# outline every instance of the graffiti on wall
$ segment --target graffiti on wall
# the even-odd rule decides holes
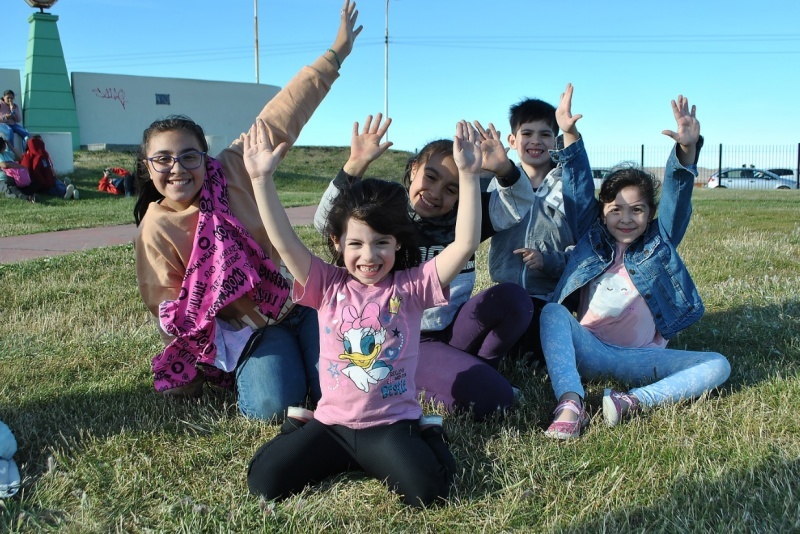
[[[99,88],[92,89],[92,92],[96,97],[104,99],[109,99],[119,101],[124,110],[126,105],[125,93],[124,89],[120,89],[108,87],[108,88],[103,89]]]

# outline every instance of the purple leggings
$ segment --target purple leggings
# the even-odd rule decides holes
[[[448,410],[471,409],[476,419],[481,419],[494,412],[511,406],[515,398],[511,385],[497,370],[498,362],[518,340],[530,323],[533,312],[533,305],[526,291],[519,284],[503,283],[494,286],[474,296],[462,306],[451,324],[445,330],[423,332],[421,337],[420,354],[416,375],[417,389],[423,393],[425,400],[444,404]]]

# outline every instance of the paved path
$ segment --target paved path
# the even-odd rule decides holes
[[[11,237],[0,238],[0,264],[9,263],[36,258],[58,256],[78,251],[101,247],[124,244],[132,242],[136,232],[135,224],[70,230]],[[305,206],[303,207],[290,208],[286,210],[293,225],[305,225],[312,224],[316,206]]]

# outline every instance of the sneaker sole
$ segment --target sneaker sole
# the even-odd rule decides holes
[[[620,422],[620,418],[618,414],[616,406],[610,396],[612,390],[609,388],[605,388],[602,403],[602,407],[603,417],[607,427],[612,427],[617,426]]]

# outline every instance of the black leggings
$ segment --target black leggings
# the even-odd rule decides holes
[[[421,432],[417,420],[404,420],[392,424],[354,430],[340,425],[325,425],[313,419],[304,425],[287,433],[287,422],[282,433],[260,447],[251,460],[248,471],[248,485],[252,494],[271,499],[282,499],[300,491],[306,486],[343,472],[359,469],[386,483],[389,488],[401,495],[405,503],[412,506],[426,506],[440,499],[446,499],[455,469],[454,460],[443,438],[441,427],[427,428]]]

